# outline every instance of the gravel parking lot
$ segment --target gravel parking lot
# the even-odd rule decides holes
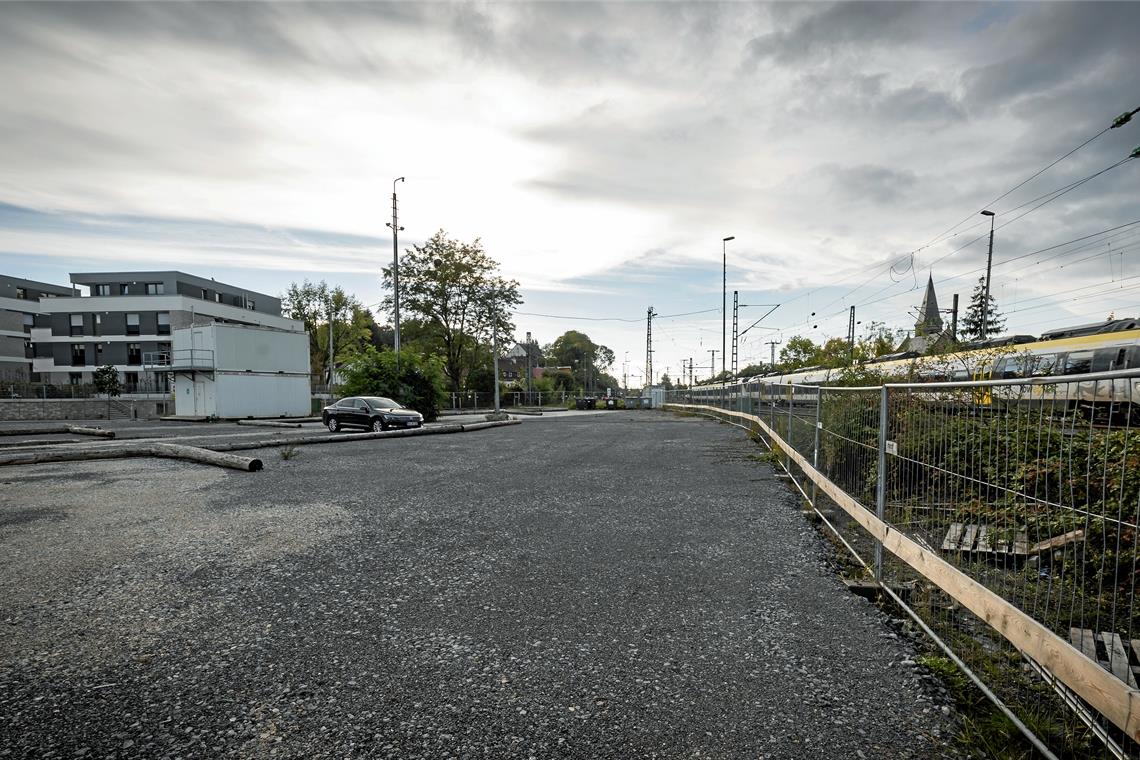
[[[273,448],[248,453],[265,459],[264,472],[244,473],[167,460],[137,459],[0,468],[0,757],[746,758],[946,757],[955,723],[912,667],[913,652],[871,604],[847,593],[827,564],[827,547],[800,515],[798,505],[738,428],[650,411],[535,418],[520,425],[471,433],[309,446],[287,461]]]

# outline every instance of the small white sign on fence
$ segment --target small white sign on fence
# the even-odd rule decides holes
[[[888,440],[885,445],[886,453],[893,455],[898,455],[898,447],[897,442]]]

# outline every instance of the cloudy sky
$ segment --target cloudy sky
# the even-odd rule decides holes
[[[580,329],[616,350],[619,374],[628,351],[631,384],[644,370],[646,309],[655,307],[655,370],[677,374],[683,358],[706,366],[721,343],[721,240],[728,235],[728,291],[740,290],[742,329],[776,303],[781,306],[742,339],[741,366],[768,357],[768,340],[845,335],[850,305],[861,322],[911,328],[928,274],[945,309],[956,291],[964,302],[985,267],[987,221],[976,212],[1090,137],[1097,139],[991,206],[997,215],[993,292],[1015,333],[1140,313],[1140,161],[1121,162],[1140,144],[1140,119],[1101,134],[1117,115],[1140,106],[1140,3],[760,4],[696,3],[0,4],[0,272],[59,283],[72,271],[175,268],[275,294],[305,277],[342,284],[368,305],[380,301],[379,269],[392,258],[387,227],[393,178],[400,176],[401,244],[419,243],[441,227],[458,239],[480,238],[525,296],[516,324],[545,344],[567,329]],[[1108,171],[1058,196],[1048,195],[1109,167]]]

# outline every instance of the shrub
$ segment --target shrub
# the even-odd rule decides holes
[[[445,397],[446,382],[441,361],[435,357],[421,357],[409,350],[400,351],[398,370],[395,352],[389,350],[379,351],[370,346],[363,352],[354,357],[345,365],[343,370],[346,381],[340,389],[343,396],[374,395],[390,398],[423,414],[426,420],[433,420],[437,417]]]

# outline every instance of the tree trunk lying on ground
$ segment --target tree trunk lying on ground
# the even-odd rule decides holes
[[[302,428],[301,423],[293,422],[288,422],[268,420],[243,420],[236,420],[236,424],[244,426],[261,426],[272,427],[295,428]]]
[[[68,425],[53,425],[27,428],[14,428],[0,429],[0,436],[31,435],[37,435],[67,433],[96,436],[111,439],[115,439],[115,431],[96,428]]]
[[[113,447],[95,448],[54,449],[47,451],[0,453],[0,466],[75,461],[101,460],[150,456],[181,459],[246,471],[259,471],[264,466],[260,459],[242,457],[189,446],[159,443],[141,443]]]

